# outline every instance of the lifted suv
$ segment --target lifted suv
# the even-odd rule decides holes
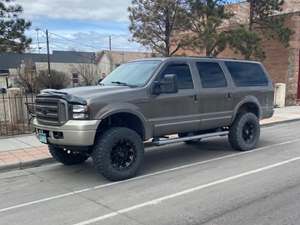
[[[260,62],[204,58],[178,57],[174,58],[156,58],[133,61],[120,66],[101,82],[99,86],[74,88],[61,90],[45,90],[36,98],[36,117],[33,123],[40,141],[49,145],[50,152],[56,160],[66,165],[81,164],[91,156],[94,162],[96,169],[108,179],[113,180],[127,179],[135,176],[143,163],[144,153],[144,142],[150,140],[156,145],[160,145],[178,142],[195,143],[204,138],[228,135],[230,143],[234,149],[245,151],[255,148],[258,142],[260,134],[259,120],[273,116],[273,87],[265,69]],[[166,138],[166,135],[177,134],[178,138]]]

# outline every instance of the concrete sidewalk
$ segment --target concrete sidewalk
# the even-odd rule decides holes
[[[25,136],[20,136],[5,138],[0,139],[0,170],[4,170],[12,168],[21,168],[29,166],[36,166],[46,162],[50,162],[53,161],[51,157],[48,152],[47,146],[40,143],[34,135],[23,135]],[[276,109],[273,117],[272,118],[261,121],[261,125],[269,125],[291,121],[296,120],[300,120],[300,106],[291,106],[293,107],[288,107]]]

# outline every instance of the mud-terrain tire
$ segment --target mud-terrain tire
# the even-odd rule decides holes
[[[133,130],[123,127],[116,127],[108,130],[97,139],[93,150],[92,157],[94,165],[98,172],[102,174],[106,178],[112,181],[116,181],[128,179],[133,177],[136,175],[144,161],[144,145],[140,135]]]
[[[73,165],[80,164],[86,161],[89,157],[89,156],[85,154],[75,153],[71,151],[65,150],[62,148],[57,147],[53,145],[49,145],[48,147],[50,153],[55,160],[63,164],[68,166]]]
[[[190,145],[197,144],[202,140],[200,139],[195,139],[197,140],[184,141],[185,144]],[[195,135],[197,134],[191,133],[179,133],[178,136],[180,138],[191,136]]]
[[[246,113],[239,114],[235,120],[230,128],[228,138],[231,145],[233,149],[241,151],[248,151],[253,149],[256,147],[260,137],[260,127],[259,120],[255,114],[248,112]]]

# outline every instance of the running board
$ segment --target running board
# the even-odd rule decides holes
[[[157,139],[152,141],[153,144],[158,146],[170,144],[177,143],[181,142],[195,140],[200,139],[211,138],[209,137],[225,136],[229,134],[229,132],[227,131],[223,131],[221,132],[217,132],[204,134],[192,136],[179,138],[175,138],[163,139],[164,140]]]

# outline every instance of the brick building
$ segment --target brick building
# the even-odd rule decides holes
[[[294,35],[291,38],[288,48],[283,47],[278,41],[272,40],[263,40],[263,47],[266,54],[266,58],[263,63],[269,72],[274,83],[285,83],[287,86],[286,101],[287,105],[293,105],[300,101],[300,96],[300,28],[300,0],[285,0],[285,4],[281,13],[287,15],[287,26],[294,31]],[[235,21],[242,22],[246,22],[249,14],[249,6],[247,2],[243,3],[230,5],[231,10],[236,14],[232,21],[226,22],[232,25]],[[236,54],[228,48],[217,57],[236,58],[242,58],[242,56]],[[177,54],[195,55],[199,55],[199,52],[191,51],[182,51]]]

